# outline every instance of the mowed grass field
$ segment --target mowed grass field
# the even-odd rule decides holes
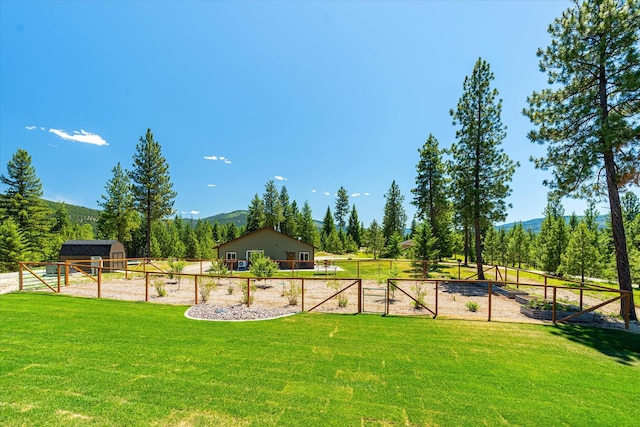
[[[274,320],[238,323],[195,321],[183,317],[187,307],[79,298],[33,293],[0,295],[0,425],[5,426],[340,426],[631,426],[640,425],[640,335],[624,331],[571,326],[549,326],[357,315],[302,314]]]

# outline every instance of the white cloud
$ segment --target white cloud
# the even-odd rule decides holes
[[[364,196],[368,196],[371,194],[369,192],[365,192],[364,195]]]
[[[330,192],[324,191],[323,190],[323,194],[326,196],[330,196]]]
[[[87,132],[81,129],[80,131],[74,131],[70,134],[63,130],[51,128],[49,132],[54,134],[63,139],[75,142],[84,143],[101,146],[109,144],[102,138],[98,135]]]
[[[40,130],[45,131],[46,131],[45,127],[40,127]]]
[[[288,179],[284,177],[280,176],[274,176],[274,179],[281,181],[287,181]]]
[[[318,191],[316,189],[312,189],[311,191],[312,193],[316,193]]]
[[[224,162],[226,164],[231,164],[231,161],[225,157],[223,156],[209,155],[211,156],[204,156],[204,159],[209,160],[215,161],[219,160]]]
[[[32,130],[36,129],[36,126],[25,126],[25,129],[30,130]]]
[[[351,194],[351,197],[357,197],[361,196],[361,194],[356,192],[356,193]]]
[[[189,213],[193,215],[197,215],[201,212],[199,211],[197,211],[193,210],[189,212]]]
[[[216,187],[216,184],[207,184],[208,187]]]

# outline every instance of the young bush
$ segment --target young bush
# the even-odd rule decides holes
[[[425,298],[428,292],[424,288],[424,286],[421,282],[411,287],[414,293],[414,299],[416,300],[411,300],[411,306],[415,309],[422,309],[426,305]]]
[[[248,305],[253,304],[254,298],[254,293],[257,288],[254,282],[255,281],[251,281],[250,287],[249,289],[246,281],[241,281],[240,287],[242,291],[239,302],[242,304]],[[250,292],[249,291],[250,288]]]
[[[178,286],[178,290],[180,289],[181,279],[182,276],[180,274],[183,270],[187,263],[183,260],[178,260],[170,259],[168,260],[169,270],[169,278],[173,279],[174,275],[178,274],[177,275]]]
[[[278,271],[279,267],[278,263],[272,260],[268,257],[261,253],[254,253],[251,258],[251,264],[249,268],[250,273],[259,279],[265,279],[265,283],[262,287],[266,287],[266,278],[272,277]]]
[[[205,305],[209,299],[212,290],[214,290],[218,285],[211,279],[204,279],[199,285],[199,289],[200,301]]]
[[[477,302],[473,301],[467,301],[465,305],[468,310],[472,312],[476,312],[478,310],[479,306],[479,305]]]
[[[164,297],[168,294],[165,288],[165,284],[163,280],[161,279],[157,279],[153,281],[153,285],[159,297]]]
[[[348,297],[342,292],[335,297],[337,299],[339,308],[340,307],[346,307],[348,304]],[[341,283],[337,280],[332,280],[328,282],[327,283],[327,287],[328,287],[336,291],[342,290],[341,289]]]
[[[284,296],[288,299],[289,305],[294,306],[298,304],[298,298],[301,294],[301,287],[298,283],[294,281],[289,281],[289,287],[284,292]]]
[[[227,291],[229,295],[233,294],[234,290],[234,286],[231,282],[227,287]]]
[[[217,276],[217,284],[220,285],[221,276],[227,276],[229,273],[229,269],[225,261],[220,259],[215,259],[211,261],[211,265],[208,271],[208,273],[214,276]]]

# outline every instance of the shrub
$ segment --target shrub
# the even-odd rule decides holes
[[[411,301],[411,306],[415,309],[421,309],[426,305],[425,298],[428,292],[424,289],[424,285],[422,283],[418,283],[410,288],[414,291],[414,300]]]
[[[159,297],[163,297],[167,295],[167,292],[165,288],[165,284],[163,280],[161,279],[157,279],[153,281],[153,285]]]
[[[298,304],[298,298],[301,294],[301,287],[298,283],[294,281],[290,281],[289,284],[289,288],[284,291],[284,296],[286,296],[288,300],[290,305],[294,306]]]
[[[220,276],[225,276],[229,274],[229,269],[225,261],[220,259],[215,259],[211,261],[211,265],[208,271],[210,275],[217,276],[217,284],[220,285]]]
[[[335,298],[337,299],[339,308],[340,307],[346,307],[348,304],[348,297],[342,292],[340,292]],[[334,279],[327,282],[327,287],[328,287],[336,291],[342,290],[341,289],[341,283],[337,280]]]
[[[229,295],[233,294],[234,290],[234,286],[231,282],[227,287],[227,291]]]
[[[479,305],[477,302],[473,301],[468,301],[465,305],[468,310],[472,312],[476,312],[478,310],[479,306]]]
[[[200,285],[199,288],[200,299],[204,305],[209,299],[211,291],[217,287],[217,285],[213,280],[209,279],[204,279]]]
[[[181,275],[178,273],[181,273],[186,265],[186,262],[183,260],[178,260],[170,259],[168,260],[169,270],[169,278],[173,279],[174,275],[178,274],[177,278],[178,282],[178,290],[180,289],[181,279]]]
[[[268,257],[261,253],[254,253],[251,258],[251,264],[249,268],[250,273],[259,279],[265,279],[265,283],[264,287],[266,287],[266,278],[271,277],[278,271],[279,267],[278,263],[272,260]]]
[[[247,305],[253,304],[254,298],[254,293],[258,287],[254,284],[252,280],[249,288],[246,281],[241,281],[240,287],[242,291],[239,302]]]

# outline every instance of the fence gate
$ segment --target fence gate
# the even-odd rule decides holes
[[[364,313],[385,314],[387,300],[388,296],[386,287],[362,287],[362,312]]]

